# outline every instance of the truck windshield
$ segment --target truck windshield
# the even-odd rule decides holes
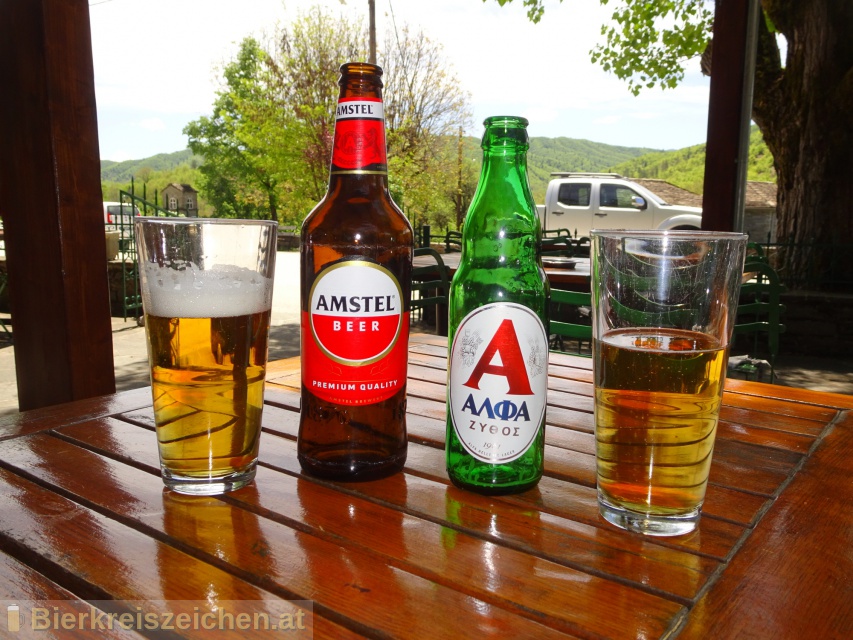
[[[139,215],[139,211],[138,208],[132,205],[109,205],[107,209],[110,214],[114,216],[123,215],[128,216]]]

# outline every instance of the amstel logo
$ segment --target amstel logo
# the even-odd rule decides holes
[[[380,360],[393,348],[399,338],[403,323],[404,303],[400,286],[390,271],[378,264],[362,260],[349,260],[334,265],[323,271],[315,281],[310,294],[309,324],[316,344],[331,359],[343,365],[369,364]]]

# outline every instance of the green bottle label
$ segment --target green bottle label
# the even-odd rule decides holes
[[[543,322],[530,308],[514,303],[492,303],[478,308],[467,315],[458,326],[451,349],[449,367],[449,409],[455,432],[466,451],[477,460],[494,464],[510,462],[519,458],[530,448],[543,422],[547,397],[548,342]]]

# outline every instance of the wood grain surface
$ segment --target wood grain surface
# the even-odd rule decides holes
[[[93,602],[168,602],[185,609],[203,603],[240,602],[254,612],[284,607],[290,612],[309,611],[307,634],[320,638],[377,637],[778,638],[841,638],[853,635],[853,519],[849,505],[853,503],[851,398],[739,381],[728,382],[706,503],[698,531],[675,538],[650,538],[622,531],[601,520],[596,503],[591,368],[589,359],[551,354],[545,476],[536,488],[516,496],[486,497],[460,490],[449,483],[444,466],[446,338],[417,335],[410,342],[408,425],[410,446],[405,472],[377,481],[346,485],[303,477],[296,458],[300,378],[298,357],[269,364],[258,475],[250,487],[219,497],[184,497],[164,489],[160,476],[149,388],[21,414],[0,424],[0,594],[7,600],[61,602],[63,611],[74,612]],[[134,630],[118,630],[112,638],[142,638]]]

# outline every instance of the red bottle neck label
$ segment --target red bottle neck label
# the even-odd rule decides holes
[[[407,362],[408,314],[405,310],[401,287],[392,273],[380,265],[366,260],[343,260],[323,270],[316,279],[309,295],[309,308],[302,317],[303,365],[303,382],[310,392],[326,401],[349,405],[371,404],[391,397],[405,387]]]
[[[336,109],[336,120],[331,170],[332,175],[351,174],[376,174],[387,175],[387,156],[384,120],[384,107],[380,98],[341,98]]]

